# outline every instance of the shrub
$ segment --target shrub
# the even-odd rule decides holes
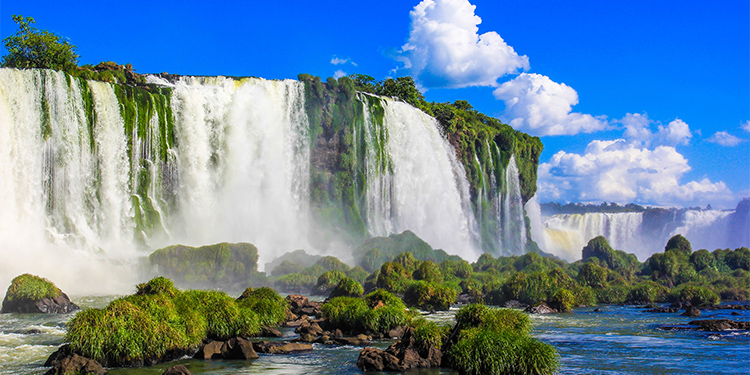
[[[701,249],[691,254],[690,261],[693,265],[696,271],[700,272],[702,270],[708,268],[713,267],[714,261],[714,256],[705,249]]]
[[[627,298],[627,302],[636,303],[642,303],[663,301],[668,289],[652,281],[644,281],[634,286],[630,291]]]
[[[289,261],[290,260],[284,260],[271,271],[271,276],[281,276],[290,274],[295,273],[299,273],[306,268],[301,264]]]
[[[692,248],[690,242],[683,236],[678,234],[669,239],[665,247],[665,253],[672,251],[682,255],[688,256],[692,253]]]
[[[339,271],[344,273],[350,270],[350,267],[341,261],[337,258],[333,256],[325,256],[317,261],[315,264],[320,266],[328,271]]]
[[[71,44],[64,38],[46,30],[40,30],[32,26],[36,22],[33,18],[20,15],[13,15],[12,19],[19,27],[18,31],[13,35],[7,37],[3,41],[8,52],[2,59],[2,66],[21,69],[34,68],[43,68],[59,70],[71,70],[77,67],[77,61],[76,46]]]
[[[382,288],[395,293],[403,293],[410,281],[409,277],[410,273],[400,264],[395,262],[386,262],[381,266],[380,271],[377,277],[376,284],[377,288]]]
[[[372,332],[385,334],[392,329],[406,324],[409,319],[409,315],[405,309],[394,306],[386,306],[375,309],[371,309],[365,310],[359,318],[359,326],[367,332]]]
[[[719,303],[720,297],[714,292],[704,287],[693,285],[682,285],[670,292],[669,299],[678,302],[689,302],[695,306],[710,306]]]
[[[428,321],[422,317],[411,320],[409,325],[414,328],[414,335],[415,343],[418,348],[425,349],[432,347],[439,349],[441,349],[443,341],[444,341],[449,331],[450,326],[440,325],[435,322]]]
[[[40,300],[44,298],[55,298],[62,294],[62,291],[58,288],[50,281],[44,278],[29,274],[23,274],[16,277],[12,280],[11,284],[7,290],[5,299],[8,301],[27,300]]]
[[[404,295],[404,301],[407,306],[415,307],[429,311],[433,310],[444,311],[448,310],[452,304],[456,301],[457,294],[456,290],[447,286],[423,281],[415,281],[409,285]]]
[[[439,263],[439,269],[443,275],[452,275],[460,279],[466,279],[470,277],[473,272],[472,266],[464,260],[447,260]]]
[[[414,280],[423,280],[428,282],[440,284],[443,283],[443,276],[440,270],[437,265],[430,261],[423,261],[417,268],[413,273],[412,276]]]
[[[404,304],[403,300],[384,289],[378,289],[374,291],[367,294],[364,298],[368,306],[372,308],[376,306],[380,302],[387,306],[391,306],[396,307],[402,309],[406,309],[406,305]]]
[[[522,335],[515,334],[509,331],[472,328],[461,332],[457,343],[450,348],[448,354],[451,366],[463,374],[553,374],[557,368],[558,364],[557,354],[551,346]]]
[[[207,329],[206,336],[211,339],[224,340],[238,336],[254,336],[260,332],[261,325],[259,315],[252,310],[243,306],[238,306],[234,299],[223,292],[219,291],[191,290],[183,292],[175,298],[175,304],[184,306],[189,305],[205,318]]]
[[[171,280],[164,277],[157,277],[145,283],[139,284],[136,287],[136,295],[149,295],[164,294],[170,297],[174,297],[178,292]]]
[[[345,273],[347,276],[355,280],[361,284],[364,284],[365,281],[370,274],[365,271],[360,267],[355,267]]]
[[[237,300],[238,306],[249,309],[255,312],[258,316],[260,324],[266,326],[272,326],[280,324],[284,322],[289,308],[288,301],[271,288],[265,287],[255,289],[247,288]]]
[[[562,312],[571,311],[575,303],[575,298],[573,294],[567,289],[562,288],[557,290],[556,290],[550,299],[549,302],[550,307]]]
[[[347,277],[344,273],[340,271],[326,271],[318,277],[316,284],[310,292],[314,295],[326,295],[330,293],[336,286],[342,280]]]
[[[603,288],[607,286],[607,282],[608,270],[605,268],[598,265],[593,262],[586,262],[581,268],[576,279],[581,285],[596,288]]]
[[[358,282],[348,277],[345,277],[340,281],[332,291],[329,296],[329,298],[333,298],[341,296],[356,297],[361,297],[364,292],[362,285]]]
[[[292,274],[284,275],[275,281],[274,284],[276,287],[278,289],[289,292],[302,292],[309,293],[311,289],[315,286],[316,282],[316,278],[310,275],[296,274]]]

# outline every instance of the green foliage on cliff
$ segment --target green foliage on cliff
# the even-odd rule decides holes
[[[449,255],[444,251],[439,249],[435,250],[428,244],[412,232],[407,230],[400,234],[393,234],[387,237],[375,237],[367,239],[354,249],[353,254],[358,266],[362,267],[365,270],[371,272],[378,268],[385,262],[394,258],[400,254],[407,252],[411,253],[417,260],[425,261],[429,260],[435,263],[439,263],[448,259],[460,261],[460,257]]]
[[[265,276],[257,271],[258,252],[256,247],[248,243],[221,243],[197,248],[180,245],[176,245],[157,250],[149,256],[150,263],[160,274],[175,280],[176,284],[185,287],[219,288],[232,291],[239,291],[243,285],[262,283]]]
[[[5,300],[10,301],[32,300],[33,301],[40,300],[44,298],[54,298],[62,294],[62,291],[58,288],[50,281],[44,278],[29,274],[23,274],[14,278],[6,291]]]
[[[12,15],[13,21],[19,26],[15,34],[9,36],[3,40],[5,47],[8,52],[2,59],[2,66],[6,67],[23,69],[30,68],[43,68],[59,70],[68,70],[76,67],[78,56],[76,52],[77,47],[64,38],[46,30],[40,30],[32,26],[35,22],[34,18],[20,15]]]

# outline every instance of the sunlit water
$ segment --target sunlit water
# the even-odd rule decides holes
[[[750,374],[750,333],[746,331],[707,332],[658,329],[662,326],[683,324],[695,319],[681,316],[676,313],[647,313],[637,307],[623,306],[601,306],[602,312],[593,312],[594,308],[576,309],[573,313],[530,316],[534,324],[532,335],[556,347],[561,357],[560,374]],[[360,374],[355,362],[361,348],[348,346],[338,347],[315,344],[312,352],[287,355],[262,355],[256,361],[202,361],[186,359],[146,368],[111,370],[114,375],[160,375],[167,368],[181,363],[197,374]],[[0,374],[40,374],[45,372],[44,361],[63,341],[66,322],[74,315],[1,314],[0,319]],[[730,316],[731,310],[704,311],[700,319],[726,319],[750,321],[750,311],[739,311],[740,316]],[[114,297],[86,297],[72,299],[82,307],[102,307]],[[450,323],[457,309],[425,316],[430,320]],[[408,372],[410,374],[449,374],[448,370],[424,370]],[[296,336],[290,328],[283,331],[287,340]],[[381,341],[373,344],[384,349],[393,341]],[[39,332],[30,334],[30,329]]]

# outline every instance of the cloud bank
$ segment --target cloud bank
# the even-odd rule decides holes
[[[404,67],[424,88],[459,88],[473,86],[497,86],[499,77],[529,69],[528,57],[518,55],[512,47],[508,45],[498,33],[493,31],[479,34],[477,29],[482,19],[475,14],[475,7],[467,0],[424,0],[411,10],[411,27],[408,42],[402,46],[398,59],[404,63]]]
[[[603,117],[597,117],[587,114],[572,112],[572,106],[578,104],[578,94],[572,87],[555,82],[545,75],[523,73],[517,77],[500,85],[494,92],[495,99],[504,101],[506,107],[501,118],[516,129],[522,130],[538,136],[553,135],[572,135],[580,133],[589,133],[606,129],[609,125]]]
[[[590,143],[583,154],[568,153],[560,150],[547,162],[539,165],[539,193],[541,201],[611,201],[621,203],[633,202],[647,204],[670,205],[702,205],[709,202],[715,205],[730,205],[737,199],[724,182],[712,182],[707,178],[680,184],[681,177],[691,169],[687,160],[672,146],[660,146],[650,149],[622,139],[608,141],[595,140]]]

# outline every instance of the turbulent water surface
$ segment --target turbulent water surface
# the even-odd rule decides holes
[[[681,316],[676,313],[646,313],[640,308],[628,306],[601,306],[602,312],[594,312],[592,308],[578,308],[573,313],[530,316],[535,326],[531,335],[554,346],[561,356],[560,374],[746,374],[750,364],[748,353],[750,335],[749,331],[729,331],[718,333],[691,331],[669,331],[658,329],[662,326],[683,324],[695,319]],[[313,352],[290,355],[262,355],[257,361],[201,361],[186,359],[146,368],[112,370],[112,374],[131,375],[150,374],[159,375],[168,367],[181,363],[197,374],[361,374],[355,365],[360,348],[347,346],[337,347],[315,344]],[[1,314],[0,319],[0,374],[41,374],[47,370],[42,365],[45,360],[63,341],[65,323],[72,315]],[[719,318],[750,321],[750,310],[741,311],[742,316],[729,316],[731,310],[703,311],[701,319]],[[72,298],[83,306],[102,306],[113,297]],[[446,312],[427,315],[428,319],[444,322],[452,322],[456,309]],[[409,373],[425,374],[454,373],[446,369],[438,370],[432,369]],[[383,349],[393,341],[382,341],[374,344]],[[285,330],[288,339],[295,336],[292,330]],[[41,333],[29,334],[30,329],[36,329]]]

